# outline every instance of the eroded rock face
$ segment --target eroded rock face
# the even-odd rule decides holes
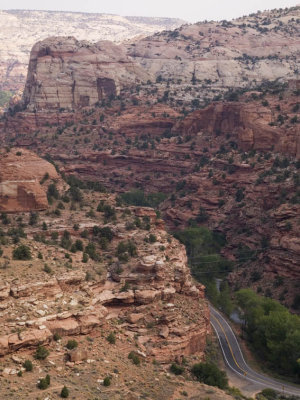
[[[234,102],[230,103],[214,103],[204,110],[196,111],[188,116],[177,128],[180,131],[184,131],[188,134],[197,134],[198,132],[205,131],[214,134],[223,134],[230,133],[233,140],[235,140],[240,148],[246,151],[252,149],[266,151],[272,151],[285,153],[298,158],[300,157],[300,142],[299,127],[294,125],[286,129],[276,126],[270,126],[273,120],[273,116],[270,109],[254,103],[239,103]]]
[[[64,336],[79,336],[96,333],[103,329],[108,329],[110,318],[118,318],[123,321],[120,334],[124,340],[131,335],[140,336],[139,347],[145,357],[151,359],[155,358],[163,362],[169,362],[181,357],[196,353],[202,358],[205,347],[206,337],[210,332],[209,310],[204,299],[204,287],[193,282],[187,262],[185,247],[166,232],[162,223],[153,208],[129,206],[125,217],[124,208],[118,207],[116,211],[116,220],[108,225],[113,233],[113,238],[105,252],[98,247],[98,251],[109,255],[111,261],[100,268],[106,268],[91,279],[87,273],[94,264],[93,259],[84,264],[80,252],[72,253],[72,270],[63,271],[66,258],[64,249],[58,247],[58,242],[39,243],[31,238],[39,232],[40,227],[28,225],[25,229],[28,238],[23,240],[30,248],[33,257],[28,263],[12,260],[12,267],[3,273],[0,288],[0,323],[2,327],[0,338],[0,356],[4,356],[20,349],[33,348],[38,345],[51,343],[55,335]],[[50,238],[52,229],[56,232],[71,231],[72,240],[77,240],[83,227],[92,236],[92,228],[103,219],[99,212],[87,222],[85,214],[81,215],[82,225],[78,231],[73,230],[74,221],[70,216],[68,209],[64,209],[64,218],[58,221],[52,212],[40,213],[40,218],[47,217],[48,228],[46,235]],[[136,254],[124,263],[115,256],[119,243],[129,240],[136,245]],[[149,221],[149,231],[141,228],[126,229],[131,218],[138,218]],[[50,274],[45,276],[45,270],[39,268],[33,271],[39,262],[44,263],[39,257],[40,253],[45,255],[45,260],[50,268]],[[115,196],[104,193],[97,196],[115,206]],[[156,240],[153,244],[145,240],[145,232],[153,234]],[[9,271],[19,267],[24,270],[22,274],[18,269],[18,278]],[[8,257],[12,249],[7,244],[4,256]],[[77,355],[71,356],[71,362],[77,362]],[[84,246],[89,243],[89,239],[84,239]],[[76,215],[76,211],[72,211],[72,216]],[[93,198],[98,195],[93,192]]]
[[[25,82],[30,51],[33,45],[38,41],[42,40],[46,37],[59,35],[66,36],[76,35],[79,40],[87,40],[93,42],[100,40],[109,40],[118,42],[142,35],[148,35],[166,29],[173,29],[184,23],[183,20],[168,18],[123,17],[115,15],[47,11],[23,10],[0,10],[0,19],[1,30],[0,39],[0,88],[3,90],[23,90]]]
[[[70,109],[88,106],[117,95],[122,87],[131,85],[149,77],[147,72],[141,69],[131,58],[127,56],[123,48],[108,41],[103,41],[93,44],[86,41],[79,41],[72,37],[53,37],[37,43],[32,49],[29,64],[28,74],[23,99],[24,105],[36,110],[45,109],[49,110],[64,108]]]
[[[14,149],[9,152],[1,152],[0,157],[0,211],[9,212],[43,210],[48,207],[48,203],[46,194],[46,190],[40,183],[41,179],[48,173],[49,179],[58,180],[58,175],[53,165],[40,158],[30,151],[22,149]]]

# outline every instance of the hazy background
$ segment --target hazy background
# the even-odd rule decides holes
[[[180,0],[88,0],[0,0],[0,9],[29,9],[44,10],[71,11],[118,14],[125,16],[145,16],[168,17],[175,17],[194,22],[207,19],[208,20],[232,19],[244,15],[261,10],[294,6],[300,1],[298,0]]]

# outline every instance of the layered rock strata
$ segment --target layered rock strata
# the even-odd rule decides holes
[[[43,177],[47,175],[47,180],[59,180],[58,175],[53,165],[37,156],[33,153],[27,150],[21,149],[15,149],[9,152],[2,151],[0,155],[0,211],[5,212],[14,212],[40,210],[48,209],[48,203],[46,193],[46,189],[40,183]]]
[[[103,41],[94,44],[84,41],[79,41],[72,37],[53,37],[35,44],[31,52],[28,73],[23,98],[24,106],[32,110],[47,110],[65,108],[70,109],[92,105],[97,102],[114,98],[120,91],[122,87],[136,84],[142,80],[147,80],[150,76],[130,58],[126,54],[123,48],[111,42]]]

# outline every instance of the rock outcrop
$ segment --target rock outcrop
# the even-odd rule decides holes
[[[136,41],[134,46],[128,47],[128,53],[141,63],[150,72],[166,81],[174,79],[176,81],[178,94],[180,90],[180,83],[185,83],[193,86],[201,82],[202,90],[200,97],[204,95],[212,96],[212,88],[215,94],[225,88],[234,88],[257,84],[264,81],[297,77],[297,59],[299,55],[299,31],[297,26],[300,10],[299,6],[284,10],[274,10],[261,12],[229,21],[216,22],[212,21],[199,22],[195,24],[185,25],[173,31],[165,31]]]
[[[114,97],[119,94],[121,88],[146,80],[150,77],[146,72],[127,55],[122,47],[108,41],[102,41],[95,44],[84,41],[79,41],[72,37],[53,37],[37,43],[32,49],[29,63],[28,74],[23,97],[24,106],[28,106],[32,110],[71,109],[88,106]]]
[[[297,79],[297,64],[299,41],[296,22],[299,17],[299,6],[283,11],[275,10],[221,23],[214,22],[185,25],[174,31],[167,31],[117,46],[110,42],[102,41],[94,44],[86,41],[78,41],[73,37],[53,37],[37,43],[31,51],[28,74],[23,99],[24,106],[31,110],[73,108],[88,106],[120,93],[120,89],[142,82],[152,86],[154,81],[157,93],[169,98],[169,88],[173,89],[172,98],[180,104],[190,105],[195,100],[204,104],[210,99],[222,97],[227,90],[253,88],[270,81],[284,81]]]
[[[202,357],[207,337],[210,332],[209,310],[204,299],[204,287],[193,282],[187,262],[185,247],[166,232],[163,224],[151,207],[130,207],[126,209],[116,208],[116,220],[105,225],[104,231],[111,234],[110,242],[103,237],[102,241],[105,245],[101,248],[95,235],[97,224],[103,224],[103,220],[100,212],[87,219],[85,212],[61,208],[64,214],[61,220],[57,220],[53,204],[47,214],[40,212],[40,218],[47,217],[47,231],[43,231],[41,226],[29,226],[25,229],[28,239],[22,239],[30,249],[32,256],[30,261],[15,261],[11,255],[13,248],[12,244],[7,242],[0,257],[0,265],[5,265],[4,260],[12,259],[13,268],[4,268],[0,289],[0,322],[2,328],[0,338],[0,356],[4,356],[20,349],[33,348],[38,345],[51,343],[54,337],[79,336],[96,333],[101,329],[107,329],[110,319],[119,318],[123,321],[122,332],[124,339],[139,335],[139,349],[149,358],[167,362],[196,353]],[[70,233],[70,239],[76,243],[80,242],[82,251],[88,251],[88,246],[94,246],[95,250],[93,257],[84,262],[76,250],[72,248],[72,258],[66,266],[66,250],[71,246],[57,247],[64,242],[54,240],[52,233],[56,231],[56,237],[62,236],[66,230]],[[115,197],[111,195],[93,193],[93,198],[115,207]],[[120,252],[128,242],[135,249],[131,257],[129,252]],[[156,239],[154,243],[147,240],[145,233]],[[139,229],[132,221],[141,221]],[[43,243],[39,242],[40,235],[44,235]],[[82,205],[88,201],[85,196]],[[73,228],[75,221],[78,229]],[[143,225],[147,222],[147,230]]]
[[[179,133],[183,131],[187,134],[196,134],[201,131],[205,131],[211,134],[223,135],[230,134],[232,138],[242,150],[247,151],[254,149],[260,151],[273,151],[288,154],[296,158],[300,158],[300,133],[298,125],[291,125],[288,127],[274,126],[274,114],[270,108],[253,103],[222,102],[213,104],[203,110],[196,111],[188,116],[177,128]]]
[[[59,180],[58,175],[53,165],[37,156],[33,153],[27,150],[15,148],[8,152],[2,151],[0,155],[0,211],[5,212],[12,212],[42,210],[48,208],[48,204],[45,187],[42,186],[40,182],[45,175],[51,180]]]
[[[23,91],[26,79],[30,50],[35,43],[50,36],[75,36],[80,40],[87,40],[91,42],[102,40],[108,40],[118,43],[139,36],[149,35],[167,29],[174,29],[186,22],[180,19],[166,18],[128,17],[104,14],[55,11],[17,10],[0,10],[0,24],[1,28],[0,37],[0,89],[10,91],[21,90]]]

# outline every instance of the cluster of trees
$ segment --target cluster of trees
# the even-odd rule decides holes
[[[231,314],[233,307],[231,300],[230,291],[227,282],[222,282],[219,293],[216,286],[215,278],[224,278],[233,268],[233,263],[219,255],[222,248],[226,243],[226,238],[217,232],[213,232],[203,226],[199,227],[192,226],[184,230],[175,232],[174,236],[186,246],[187,253],[191,270],[194,277],[206,286],[206,292],[212,303],[222,309],[222,311],[229,315]]]
[[[174,236],[186,246],[187,253],[189,260],[192,272],[196,279],[202,282],[209,282],[218,277],[223,276],[232,270],[233,266],[231,262],[220,255],[221,248],[226,244],[226,240],[224,236],[216,232],[211,231],[205,227],[201,226],[202,227],[190,227],[184,230],[175,232]]]
[[[249,289],[242,289],[236,293],[237,302],[243,311],[245,324],[244,327],[248,339],[257,355],[267,361],[268,366],[283,375],[293,376],[296,381],[300,382],[300,317],[292,314],[282,305],[276,301],[269,298],[260,296]]]
[[[119,196],[118,200],[121,204],[123,203],[128,205],[141,206],[156,208],[157,208],[159,204],[167,198],[167,195],[164,193],[153,193],[145,194],[144,191],[140,190],[134,190],[127,192],[123,193]]]

